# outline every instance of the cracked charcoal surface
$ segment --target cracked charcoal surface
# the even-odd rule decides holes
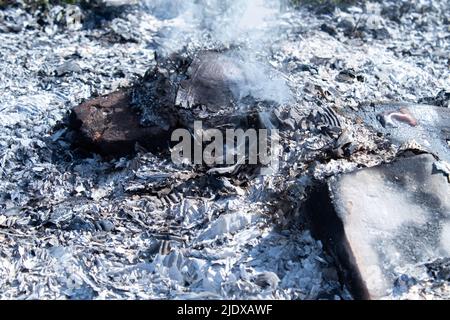
[[[38,299],[111,299],[186,298],[351,299],[347,289],[339,283],[333,261],[324,251],[320,242],[312,238],[304,222],[302,203],[312,182],[360,167],[370,167],[393,159],[397,151],[408,147],[393,144],[362,123],[347,115],[367,101],[402,101],[448,107],[446,92],[450,89],[448,1],[392,1],[372,2],[343,9],[329,7],[284,9],[271,16],[274,8],[261,5],[263,16],[277,17],[246,33],[244,1],[204,1],[199,9],[192,0],[168,4],[164,1],[138,1],[122,6],[116,1],[101,1],[94,9],[55,5],[49,12],[34,12],[20,6],[0,10],[0,120],[0,298]],[[64,121],[71,108],[90,98],[140,83],[142,77],[156,65],[156,57],[178,52],[190,55],[201,50],[223,50],[235,46],[247,48],[253,59],[284,74],[295,99],[289,104],[278,104],[272,112],[281,129],[281,140],[284,150],[277,175],[262,177],[240,172],[236,175],[207,175],[189,166],[176,166],[167,159],[142,150],[134,157],[108,160],[92,154],[82,158],[70,146],[70,137]],[[397,270],[396,290],[390,298],[449,298],[446,256],[439,261],[403,266]]]
[[[256,114],[260,112],[267,112],[275,106],[291,101],[291,93],[285,81],[277,71],[261,63],[246,61],[246,57],[238,50],[226,50],[221,52],[204,50],[188,56],[172,55],[159,61],[154,69],[150,69],[142,80],[132,89],[132,105],[141,113],[141,125],[149,127],[157,127],[164,131],[178,127],[192,127],[194,121],[202,120],[205,126],[213,128],[248,120],[251,114]],[[263,103],[266,107],[262,108]]]

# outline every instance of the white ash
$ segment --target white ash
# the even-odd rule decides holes
[[[107,93],[132,83],[154,64],[154,51],[180,49],[164,34],[182,35],[188,20],[175,9],[170,16],[160,17],[166,8],[165,2],[157,1],[160,7],[149,6],[148,2],[128,7],[115,18],[101,22],[102,28],[81,27],[82,15],[89,14],[72,7],[63,8],[72,15],[51,14],[45,27],[38,26],[36,16],[20,8],[3,10],[0,22],[0,120],[0,298],[79,299],[217,298],[284,299],[351,298],[339,282],[332,261],[302,223],[301,203],[312,177],[319,179],[360,166],[372,166],[392,158],[396,151],[384,146],[383,141],[365,128],[342,117],[342,126],[350,131],[357,147],[351,157],[317,162],[323,147],[335,142],[332,138],[317,134],[313,126],[287,133],[282,139],[291,149],[283,155],[279,176],[251,178],[248,186],[240,186],[231,178],[209,176],[202,179],[212,179],[218,187],[204,190],[198,172],[189,167],[178,168],[153,155],[141,153],[134,159],[120,159],[107,162],[96,156],[79,160],[64,138],[64,127],[58,125],[73,106],[94,95]],[[280,12],[276,33],[279,37],[268,37],[271,43],[258,57],[288,75],[299,104],[289,115],[303,120],[319,104],[337,110],[371,100],[403,100],[415,102],[450,88],[448,25],[444,23],[449,1],[417,1],[401,16],[388,17],[383,11],[386,7],[399,5],[397,1],[384,1],[345,11],[336,8],[332,16],[318,15],[305,9]],[[449,298],[448,285],[425,275],[423,280],[392,296],[396,299],[409,297],[407,293],[425,292],[424,298]],[[186,35],[189,50],[212,47],[219,41],[221,46],[232,38],[206,40],[196,28],[194,33]],[[351,20],[360,27],[350,38],[336,25],[343,20]],[[342,82],[338,76],[344,68],[364,77]],[[323,22],[337,28],[336,37],[319,30]],[[423,265],[398,272],[412,277]],[[377,30],[385,28],[390,37],[381,38]],[[201,17],[210,17],[206,7]],[[218,23],[211,30],[221,31]]]

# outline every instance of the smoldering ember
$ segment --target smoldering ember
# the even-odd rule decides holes
[[[450,47],[449,0],[136,0],[24,1],[0,1],[0,299],[333,299],[450,299]],[[182,150],[202,155],[198,161],[173,157],[180,148],[180,134],[192,143]],[[226,140],[226,132],[244,134]]]

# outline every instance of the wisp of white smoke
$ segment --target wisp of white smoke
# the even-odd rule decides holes
[[[291,93],[284,79],[263,60],[272,54],[271,45],[275,40],[280,38],[282,30],[280,22],[280,17],[284,12],[287,0],[148,0],[144,5],[151,13],[164,21],[164,26],[158,34],[155,48],[160,56],[164,56],[185,51],[195,53],[202,50],[227,50],[227,56],[233,59],[245,75],[247,82],[240,91],[257,99],[285,103],[291,99]]]
[[[212,46],[226,48],[237,46],[244,46],[249,49],[256,50],[264,50],[265,45],[270,42],[279,35],[279,21],[278,16],[284,11],[286,0],[147,0],[144,5],[150,12],[159,18],[165,20],[165,26],[159,36],[159,49],[163,49],[167,55],[186,47],[191,47],[195,49],[208,49]]]

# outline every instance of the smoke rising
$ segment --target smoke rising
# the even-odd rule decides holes
[[[168,56],[174,53],[187,53],[193,55],[203,50],[212,50],[225,51],[228,58],[232,60],[245,76],[246,82],[240,84],[241,99],[247,95],[259,100],[275,101],[282,104],[288,102],[291,98],[291,93],[283,77],[266,63],[272,52],[272,45],[275,39],[279,39],[282,34],[281,21],[280,17],[286,9],[285,0],[148,0],[145,5],[152,14],[164,20],[164,24],[155,40],[155,49],[159,56]]]
[[[279,17],[285,9],[285,0],[161,0],[148,0],[145,5],[151,13],[165,20],[166,24],[159,35],[158,44],[165,54],[176,52],[184,48],[195,50],[203,49],[241,47],[258,51],[263,51],[271,40],[278,37],[280,32]]]

